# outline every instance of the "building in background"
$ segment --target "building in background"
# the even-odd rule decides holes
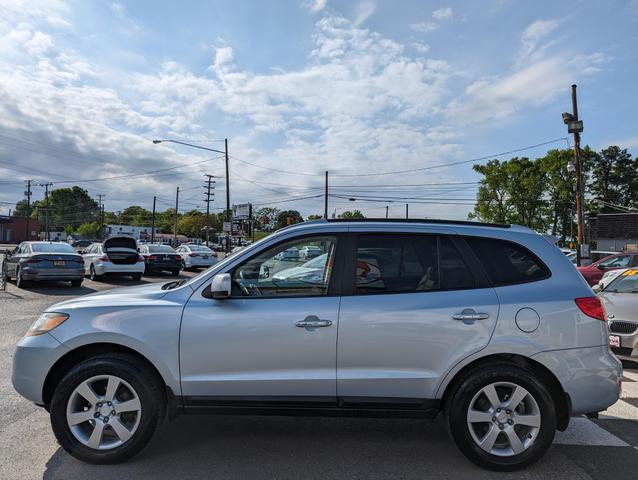
[[[141,240],[150,241],[151,239],[152,228],[148,226],[114,225],[105,225],[104,230],[104,238],[107,238],[115,236],[129,236],[134,238],[137,240]],[[154,230],[157,236],[157,229]]]
[[[596,250],[621,252],[624,251],[638,251],[638,212],[634,213],[602,213],[589,219],[590,235],[591,242],[596,242]]]
[[[4,243],[17,244],[23,241],[30,240],[38,240],[38,233],[40,230],[40,225],[38,220],[34,219],[29,219],[28,233],[27,230],[27,219],[22,217],[8,216],[0,216],[0,243]]]

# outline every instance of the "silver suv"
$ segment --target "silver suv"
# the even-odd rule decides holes
[[[42,314],[19,343],[14,357],[13,384],[20,394],[50,411],[53,430],[61,446],[76,458],[96,464],[123,461],[143,449],[162,420],[180,413],[320,414],[329,415],[431,417],[442,414],[459,449],[472,461],[491,470],[513,470],[533,463],[549,448],[556,430],[565,430],[571,416],[602,411],[617,401],[621,388],[621,364],[610,351],[607,325],[602,304],[563,253],[533,231],[522,227],[438,221],[316,221],[285,228],[219,263],[190,280],[123,288],[58,303]],[[307,247],[321,250],[313,260],[284,258],[280,252]]]

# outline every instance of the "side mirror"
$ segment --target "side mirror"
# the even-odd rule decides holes
[[[270,277],[270,268],[267,266],[262,264],[262,265],[260,268],[259,278],[262,279],[266,279]]]
[[[600,284],[596,284],[592,286],[592,290],[597,293],[602,291],[602,286]]]
[[[596,269],[597,268],[602,271],[603,270],[605,270],[605,267],[601,265],[596,265]]]
[[[211,294],[212,298],[217,299],[222,299],[229,298],[231,294],[231,277],[229,273],[222,273],[214,276],[212,280],[211,287]]]

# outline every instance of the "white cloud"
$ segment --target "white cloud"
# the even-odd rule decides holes
[[[123,17],[125,13],[125,8],[121,3],[115,2],[110,5],[111,10],[119,17]]]
[[[446,8],[441,8],[434,11],[431,13],[432,20],[426,20],[410,24],[410,28],[416,31],[423,33],[429,33],[436,30],[440,27],[441,23],[451,20],[453,16],[453,9],[450,7],[444,7]]]
[[[530,24],[524,31],[521,36],[521,46],[518,55],[518,63],[521,65],[532,60],[538,59],[544,52],[551,43],[548,43],[542,46],[538,44],[551,34],[560,24],[559,20],[551,19],[549,20],[537,20]]]
[[[308,8],[312,13],[316,13],[321,11],[325,8],[327,4],[327,0],[314,0],[312,3],[308,4]]]
[[[376,0],[362,0],[356,5],[355,12],[355,18],[353,24],[358,27],[374,14],[377,8],[377,4]]]
[[[434,20],[445,20],[450,19],[453,15],[453,9],[450,7],[446,7],[444,8],[438,9],[434,11],[433,10],[432,17]]]
[[[412,42],[412,47],[420,53],[424,54],[428,52],[430,50],[430,46],[424,43],[420,42],[414,42],[413,44]]]

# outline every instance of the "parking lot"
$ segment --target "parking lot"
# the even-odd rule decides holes
[[[52,433],[46,412],[23,399],[13,390],[10,378],[13,347],[35,318],[50,305],[71,297],[144,282],[173,281],[172,276],[153,276],[136,283],[127,279],[109,279],[99,282],[85,281],[81,288],[70,288],[67,283],[33,284],[19,291],[12,282],[5,291],[0,291],[0,452],[0,479],[43,479],[212,478],[471,478],[581,478],[612,479],[635,478],[638,471],[638,365],[626,363],[623,398],[597,419],[575,418],[566,432],[557,434],[554,446],[536,465],[524,471],[507,474],[497,474],[479,469],[462,455],[447,436],[441,420],[364,419],[212,416],[183,416],[163,426],[150,445],[128,463],[110,466],[96,466],[85,464],[71,457],[59,448]],[[183,272],[180,277],[193,276],[193,272]]]

